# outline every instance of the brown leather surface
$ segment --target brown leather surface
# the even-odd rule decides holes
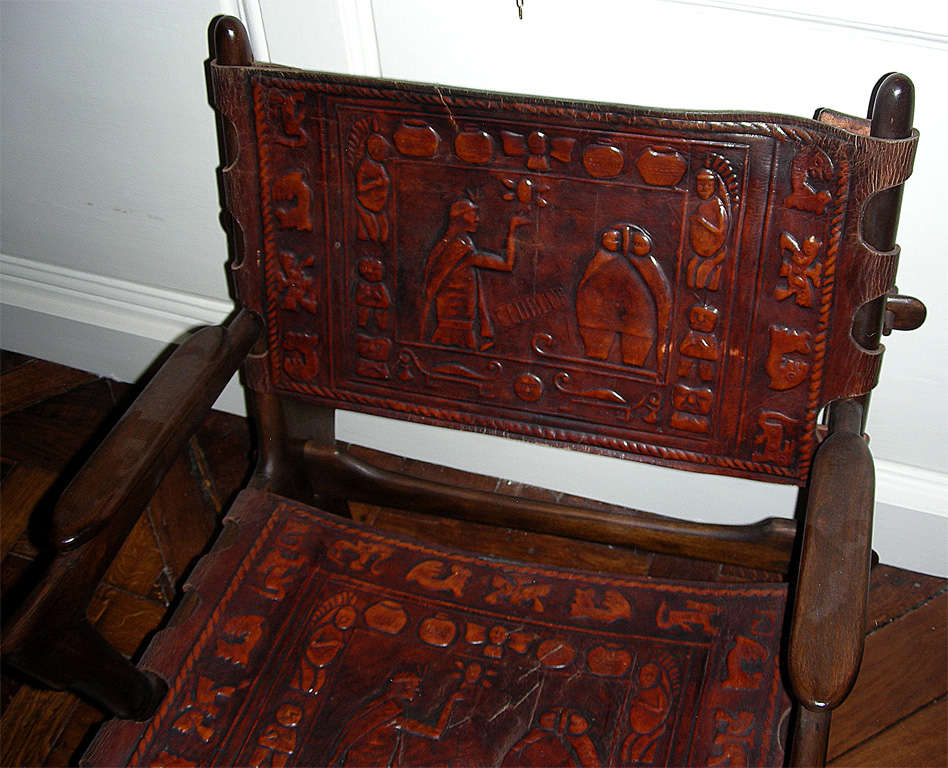
[[[243,491],[229,517],[229,527],[212,554],[202,561],[191,580],[192,595],[174,626],[156,636],[142,663],[167,678],[171,690],[154,718],[147,723],[113,722],[100,733],[85,761],[101,765],[616,765],[774,765],[783,761],[777,733],[788,703],[779,679],[778,642],[787,590],[778,584],[687,584],[567,570],[476,557],[376,531],[258,491]]]
[[[277,67],[212,67],[215,101],[238,145],[235,163],[223,171],[226,203],[241,233],[234,273],[241,301],[266,319],[269,350],[247,366],[252,387],[371,413],[536,439],[692,469],[803,484],[817,443],[815,424],[821,407],[836,398],[866,393],[876,382],[882,352],[864,350],[853,342],[849,330],[858,307],[891,288],[898,254],[874,252],[860,238],[860,214],[869,196],[908,177],[917,139],[879,140],[823,122],[775,115],[671,112],[503,95],[309,73]]]

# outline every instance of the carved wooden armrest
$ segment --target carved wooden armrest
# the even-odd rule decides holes
[[[144,717],[163,692],[163,682],[137,670],[101,638],[87,620],[86,611],[93,592],[180,449],[202,421],[261,333],[261,323],[253,313],[243,310],[228,326],[208,327],[196,332],[174,352],[71,482],[55,508],[52,535],[58,553],[44,577],[5,627],[2,651],[5,660],[52,687],[80,689],[122,716]]]
[[[831,710],[844,701],[857,677],[864,645],[870,567],[874,480],[873,462],[867,442],[860,431],[862,407],[854,401],[839,403],[842,412],[837,424],[820,447],[813,463],[790,632],[789,657],[790,684],[801,706],[797,716],[791,765],[824,765]]]
[[[52,527],[53,544],[60,550],[71,549],[88,540],[108,521],[141,509],[151,497],[174,458],[203,419],[258,337],[261,327],[259,319],[252,312],[242,311],[229,326],[206,327],[189,337],[165,363],[65,490],[55,509]]]

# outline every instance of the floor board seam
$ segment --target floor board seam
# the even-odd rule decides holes
[[[883,623],[874,627],[865,634],[867,638],[882,629],[897,621],[898,621],[915,611],[923,608],[947,592],[948,592],[948,584],[944,584],[939,590],[917,604],[907,609],[898,615],[890,618]]]
[[[844,751],[833,756],[827,763],[833,763],[843,758],[847,755],[881,736],[928,707],[942,700],[946,699],[947,693],[942,694],[930,700],[919,706],[910,712],[906,713],[885,727],[851,746]]]

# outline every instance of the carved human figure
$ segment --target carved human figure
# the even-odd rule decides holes
[[[275,721],[268,726],[258,740],[256,748],[250,760],[250,765],[255,767],[270,766],[274,768],[282,768],[288,764],[290,758],[297,747],[297,728],[303,716],[303,710],[295,704],[283,704],[278,709],[275,715]]]
[[[327,668],[335,659],[345,644],[347,632],[354,625],[357,615],[356,609],[349,602],[349,596],[344,594],[338,599],[330,602],[325,608],[316,628],[311,634],[298,670],[291,683],[292,687],[315,696],[320,692],[327,678]]]
[[[329,764],[348,766],[388,766],[397,765],[403,748],[403,740],[409,735],[420,736],[427,739],[438,740],[446,729],[454,704],[468,695],[467,688],[462,685],[443,703],[436,724],[431,724],[412,718],[406,714],[406,708],[417,698],[422,678],[415,672],[407,671],[390,677],[387,689],[378,697],[368,702],[361,712],[349,721],[342,730]],[[476,665],[478,676],[480,672],[480,665]],[[461,677],[462,684],[467,677]]]
[[[655,348],[658,368],[663,364],[664,346],[657,342],[664,334],[668,324],[671,304],[671,290],[666,276],[652,253],[652,241],[648,232],[638,226],[620,225],[603,231],[600,247],[589,262],[579,282],[576,298],[577,321],[587,357],[608,360],[617,337],[619,341],[621,361],[628,365],[643,366]]]
[[[753,454],[753,459],[778,464],[785,466],[789,464],[792,459],[795,448],[795,441],[790,435],[796,422],[785,415],[774,411],[767,411],[761,413],[758,419],[759,432],[754,441],[755,446],[760,446]]]
[[[290,311],[296,311],[301,307],[312,314],[318,310],[315,292],[315,281],[304,273],[303,269],[314,265],[314,257],[310,255],[301,261],[292,252],[282,251],[279,255],[281,270],[276,276],[275,282],[277,289],[284,292],[282,307]]]
[[[389,224],[385,209],[388,200],[391,183],[390,177],[383,164],[389,152],[389,144],[380,133],[371,133],[366,140],[366,154],[356,171],[356,192],[358,220],[357,225],[357,235],[359,239],[381,243],[385,243],[389,236]]]
[[[388,311],[391,305],[391,298],[387,287],[381,282],[384,270],[382,262],[373,258],[364,258],[359,261],[357,268],[360,276],[364,281],[357,284],[355,297],[357,308],[357,322],[359,326],[364,328],[368,326],[373,316],[379,329],[383,331],[387,330],[388,324]]]
[[[601,763],[596,747],[589,735],[589,720],[577,710],[557,707],[540,715],[537,724],[509,750],[503,761],[502,766],[536,766],[540,767],[567,766],[578,768],[597,768]]]
[[[649,762],[654,759],[658,742],[664,733],[672,705],[670,685],[661,667],[656,662],[648,662],[641,667],[638,678],[639,690],[629,704],[629,724],[632,732],[623,743],[621,758],[623,764]]]
[[[714,332],[718,317],[718,309],[710,305],[696,304],[689,309],[689,321],[690,329],[679,346],[681,356],[678,367],[678,376],[691,376],[695,374],[703,381],[709,381],[713,378],[714,364],[720,357],[720,344]]]
[[[222,698],[227,699],[231,697],[238,688],[234,686],[221,685],[209,678],[203,676],[199,676],[194,692],[185,696],[180,706],[180,714],[171,726],[180,733],[187,734],[193,732],[205,743],[209,743],[216,733],[217,729],[214,724],[220,710],[220,704],[218,700]]]
[[[687,269],[687,284],[690,288],[717,290],[719,286],[722,264],[726,256],[725,244],[730,224],[730,216],[723,184],[717,174],[709,168],[703,168],[696,174],[696,192],[700,201],[691,216],[690,223],[690,242],[695,255],[690,259]]]
[[[817,289],[821,287],[822,265],[816,262],[823,245],[821,240],[812,235],[805,239],[801,245],[790,233],[782,232],[780,238],[780,246],[785,255],[780,270],[780,275],[786,281],[778,284],[775,289],[775,298],[782,300],[794,295],[797,306],[812,308],[817,300]]]
[[[319,343],[319,338],[306,333],[288,332],[283,337],[282,346],[285,353],[283,363],[284,371],[293,378],[304,381],[311,380],[318,375],[320,368],[319,356],[317,350]]]
[[[283,176],[273,184],[272,193],[275,214],[281,227],[301,231],[312,231],[311,202],[311,191],[301,172],[291,172]]]
[[[785,206],[823,215],[827,205],[832,199],[832,193],[826,189],[817,189],[812,182],[831,182],[833,178],[833,163],[827,154],[817,146],[810,146],[799,153],[791,162],[791,178],[792,192],[785,200]]]
[[[515,264],[516,229],[530,220],[521,212],[510,218],[504,256],[477,248],[472,237],[480,223],[478,206],[472,199],[465,197],[454,202],[449,209],[447,230],[430,252],[426,266],[423,338],[429,338],[428,329],[435,323],[429,339],[435,343],[462,348],[486,350],[494,344],[494,334],[478,272],[483,269],[511,273]]]
[[[307,141],[307,134],[303,126],[305,115],[304,93],[299,91],[272,90],[270,101],[274,116],[278,119],[282,127],[283,135],[277,134],[273,137],[277,143],[296,148],[304,146]]]
[[[813,350],[812,340],[809,332],[771,324],[769,329],[770,341],[770,349],[765,364],[765,368],[770,378],[770,388],[780,391],[792,389],[804,381],[809,373],[812,364],[809,358]]]
[[[724,710],[716,710],[714,717],[716,735],[713,740],[715,750],[721,753],[710,756],[707,762],[707,766],[745,766],[749,765],[748,756],[748,751],[752,748],[754,739],[752,729],[755,717],[753,712],[743,711],[733,714]]]

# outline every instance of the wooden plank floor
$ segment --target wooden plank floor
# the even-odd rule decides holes
[[[866,652],[854,692],[833,718],[830,742],[830,764],[844,766],[948,766],[948,639],[948,594],[946,580],[881,565],[872,574]],[[35,578],[45,519],[57,494],[133,393],[132,388],[54,364],[9,353],[0,353],[0,591],[5,613]],[[223,511],[249,471],[251,449],[247,424],[238,417],[213,412],[167,476],[95,596],[89,613],[102,632],[126,654],[135,654],[162,620],[189,565],[207,544]],[[0,688],[0,766],[72,765],[105,715],[89,704],[69,694],[36,688],[5,669]],[[573,546],[567,551],[568,563],[632,573],[731,581],[760,576],[740,569],[593,545]],[[470,540],[465,523],[446,523],[376,508],[357,507],[353,515],[392,530],[415,531],[450,544]],[[498,554],[562,563],[563,550],[556,538],[501,532],[492,544]],[[505,493],[558,498],[549,492],[372,454],[377,461],[435,479],[450,474],[452,480],[487,486]]]

